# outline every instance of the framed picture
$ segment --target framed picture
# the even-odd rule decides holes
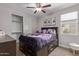
[[[56,17],[55,17],[53,18],[52,19],[52,25],[56,25]]]
[[[54,26],[56,23],[56,18],[49,18],[45,20],[44,21],[44,26]]]

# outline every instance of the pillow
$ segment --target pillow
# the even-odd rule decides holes
[[[42,30],[43,33],[46,34],[48,33],[47,30]]]
[[[56,34],[56,31],[53,29],[48,29],[48,33],[52,34]]]
[[[36,33],[40,33],[37,29]]]

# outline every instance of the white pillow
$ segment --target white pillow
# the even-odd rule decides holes
[[[53,29],[48,29],[48,32],[52,34],[56,34],[56,31]]]
[[[46,34],[47,32],[47,30],[43,30],[43,33]]]

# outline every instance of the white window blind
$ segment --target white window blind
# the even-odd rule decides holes
[[[78,19],[78,12],[70,12],[72,13],[68,13],[61,15],[61,21],[69,20]]]

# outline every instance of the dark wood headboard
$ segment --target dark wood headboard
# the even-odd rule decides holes
[[[56,37],[59,43],[58,32],[58,27],[42,27],[41,30],[45,30],[52,29],[56,31]]]

